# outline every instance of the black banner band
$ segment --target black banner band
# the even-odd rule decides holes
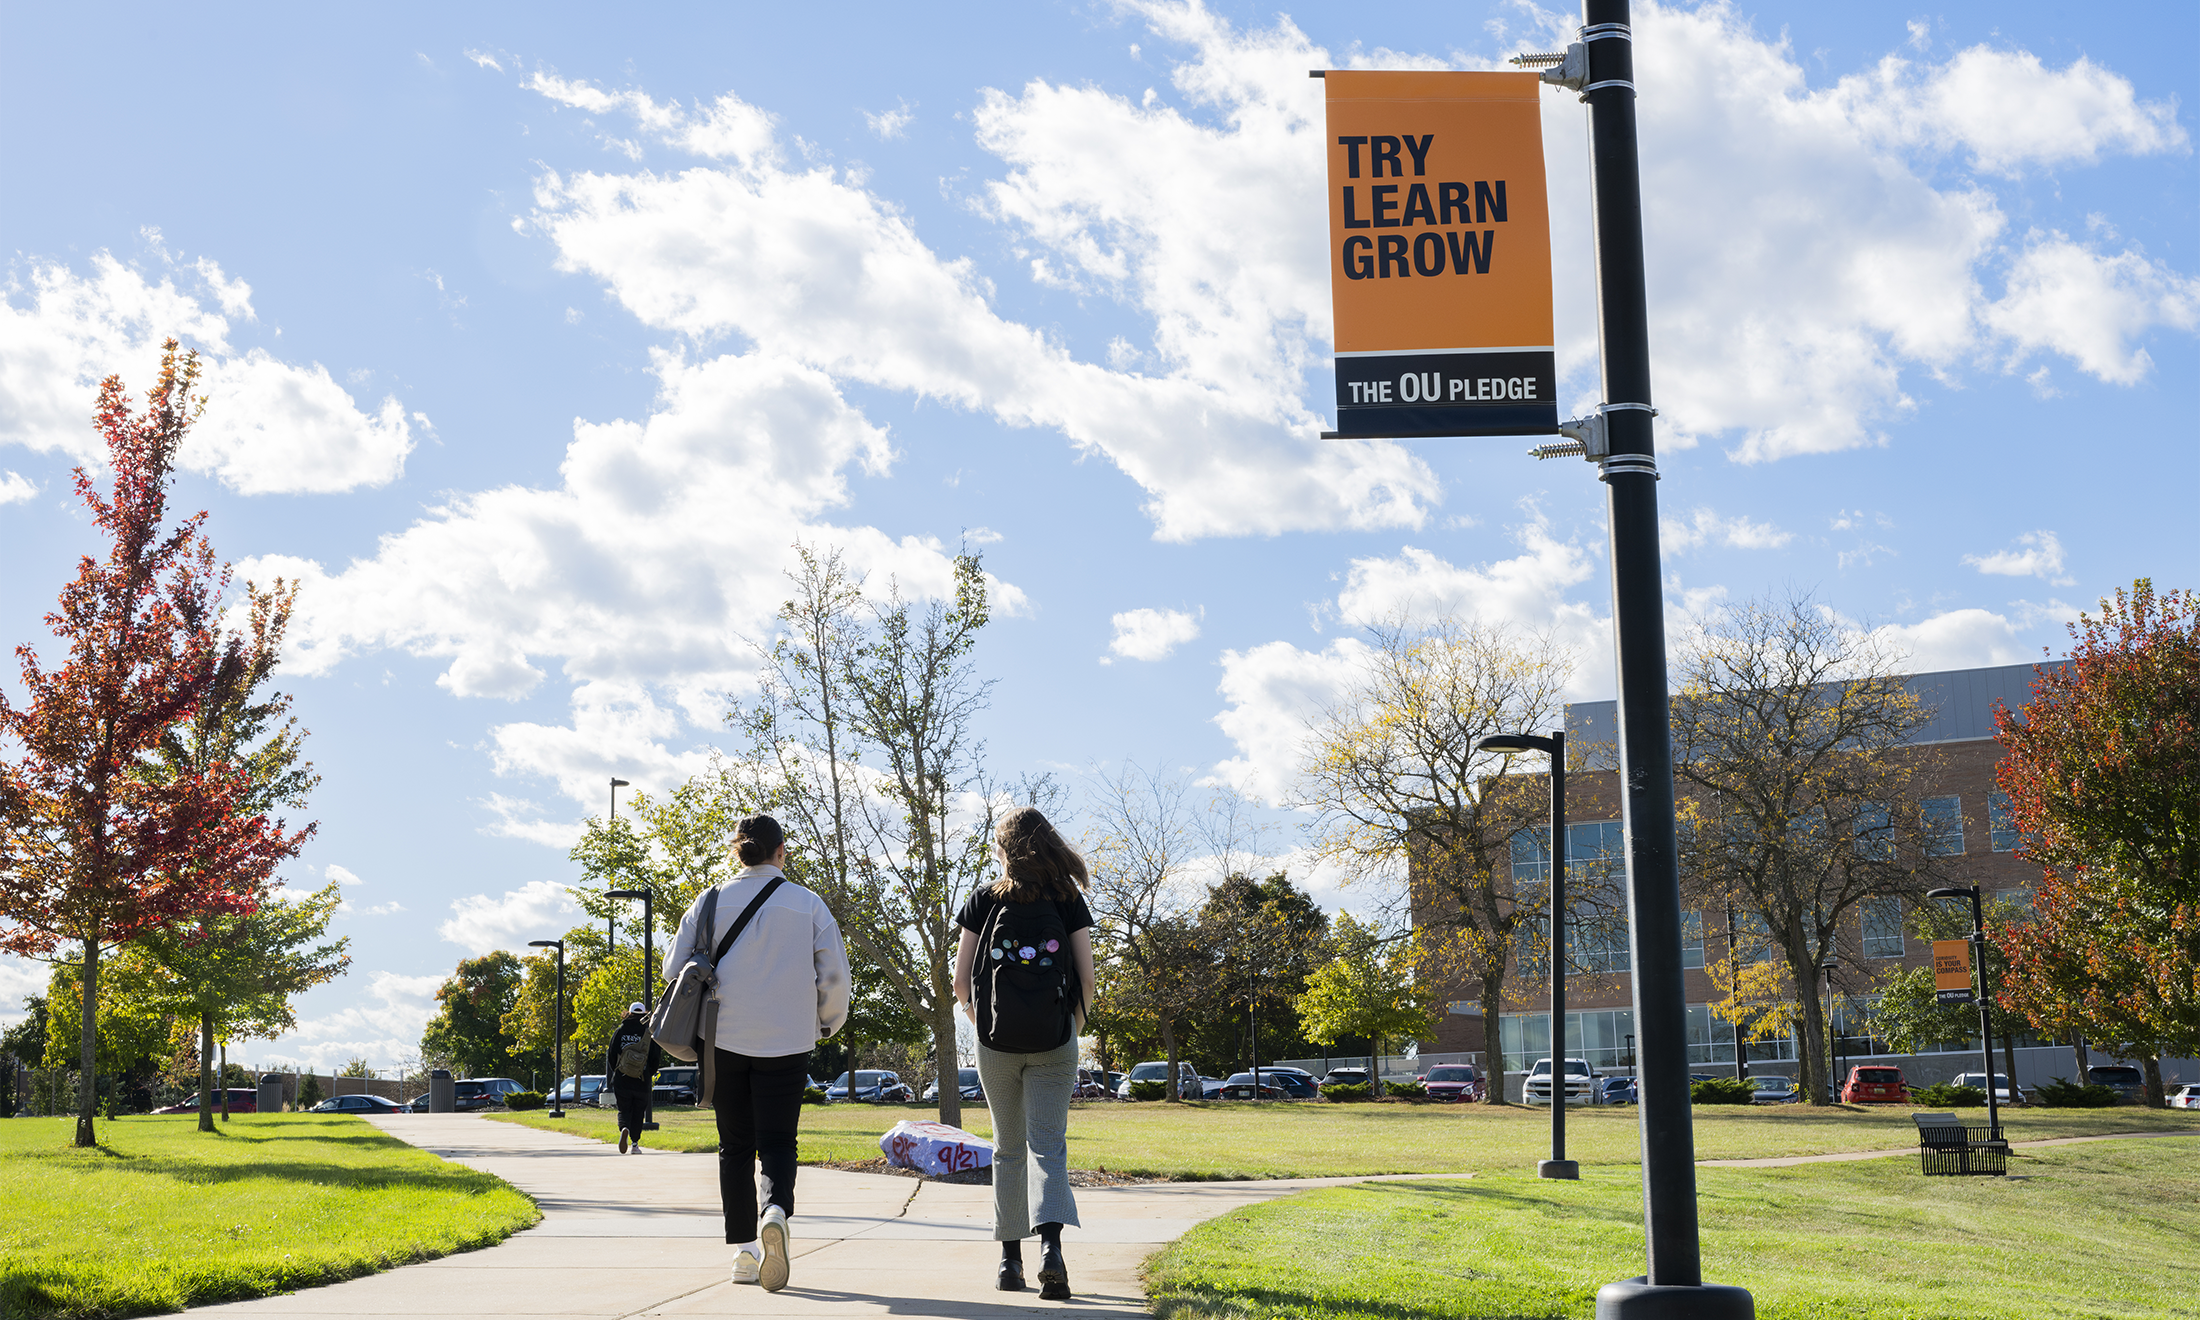
[[[1552,435],[1558,424],[1554,352],[1548,350],[1342,356],[1336,359],[1338,431],[1324,434],[1330,438],[1435,436]]]

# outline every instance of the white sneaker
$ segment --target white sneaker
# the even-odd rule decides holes
[[[759,1281],[761,1264],[760,1259],[745,1249],[737,1251],[731,1274],[731,1280],[735,1285],[754,1284]]]
[[[765,1291],[775,1292],[785,1287],[789,1277],[789,1230],[784,1210],[775,1204],[767,1207],[759,1231],[764,1256],[760,1269],[759,1282]]]

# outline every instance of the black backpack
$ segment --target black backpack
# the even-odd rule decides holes
[[[1033,902],[998,902],[986,919],[973,978],[977,1038],[989,1048],[999,1052],[1031,1054],[1055,1050],[1070,1040],[1076,983],[1069,931],[1058,904],[1050,899]]]

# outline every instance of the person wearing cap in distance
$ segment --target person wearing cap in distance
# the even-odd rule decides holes
[[[812,1048],[842,1028],[849,1010],[850,976],[843,937],[829,909],[815,894],[783,877],[787,858],[782,827],[770,816],[756,815],[740,821],[732,843],[743,869],[718,887],[713,929],[701,929],[702,894],[686,912],[663,967],[674,976],[692,955],[707,959],[753,900],[778,881],[717,967],[720,1010],[716,1019],[713,1102],[719,1137],[719,1179],[727,1243],[737,1245],[731,1279],[777,1292],[789,1278],[789,1219],[793,1215],[798,1122]],[[759,1191],[766,1205],[759,1219]]]
[[[643,1127],[647,1117],[654,1079],[663,1061],[662,1051],[650,1037],[645,1004],[633,1002],[611,1036],[607,1050],[605,1073],[616,1100],[619,1126],[619,1149],[621,1153],[640,1152]],[[646,1062],[641,1077],[630,1077],[619,1068],[623,1052],[637,1040],[647,1044]]]

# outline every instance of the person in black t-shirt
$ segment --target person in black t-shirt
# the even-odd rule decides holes
[[[1067,1300],[1071,1295],[1060,1243],[1061,1227],[1079,1223],[1067,1173],[1066,1124],[1078,1058],[1078,1040],[1094,980],[1089,910],[1081,891],[1089,882],[1085,862],[1036,808],[1026,806],[1010,812],[996,829],[995,852],[1003,871],[1001,878],[976,890],[957,915],[961,932],[954,982],[956,998],[977,1029],[977,1066],[990,1111],[996,1148],[993,1166],[994,1231],[1003,1251],[996,1282],[1001,1291],[1020,1291],[1024,1286],[1021,1240],[1036,1229],[1044,1248],[1039,1275],[1043,1300]]]
[[[630,1004],[628,1012],[613,1032],[607,1050],[605,1074],[617,1103],[620,1153],[639,1152],[644,1122],[647,1118],[654,1079],[663,1061],[662,1049],[650,1039],[644,1004],[637,1001]],[[619,1070],[621,1054],[635,1041],[649,1042],[643,1076],[637,1078],[627,1076]]]

